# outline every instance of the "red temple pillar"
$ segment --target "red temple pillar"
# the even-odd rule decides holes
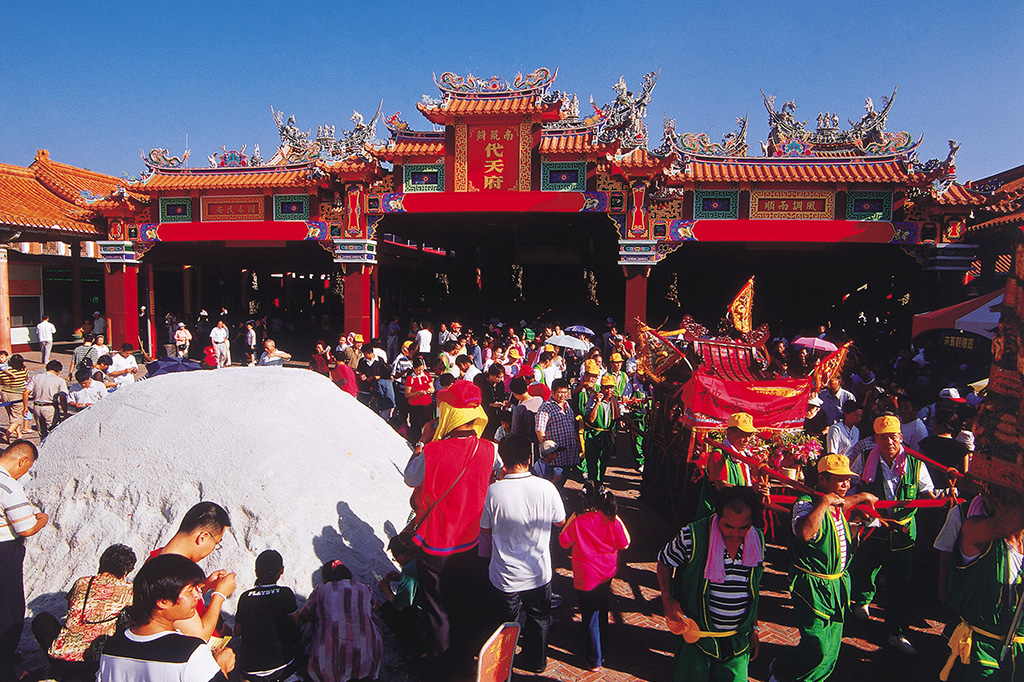
[[[626,280],[625,303],[625,314],[624,318],[625,328],[635,341],[639,332],[639,326],[638,321],[646,323],[647,301],[647,288],[649,267],[643,266],[624,266]]]
[[[114,264],[107,264],[104,280],[105,284],[106,316],[109,321],[109,327],[107,331],[108,343],[112,349],[118,348],[125,342],[131,343],[134,347],[138,347],[138,266],[131,264]]]
[[[345,332],[360,332],[368,343],[371,338],[378,336],[379,314],[377,307],[377,270],[375,265],[355,265],[349,264],[345,266],[344,283],[344,306]]]

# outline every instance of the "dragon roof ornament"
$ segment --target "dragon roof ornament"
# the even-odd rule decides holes
[[[528,74],[517,73],[511,82],[496,76],[486,79],[479,79],[470,74],[463,77],[451,72],[443,72],[439,78],[434,74],[434,81],[438,88],[446,95],[488,94],[501,95],[520,95],[539,94],[547,90],[557,76],[557,68],[553,71],[545,67],[541,67]]]
[[[644,75],[640,93],[636,95],[627,89],[626,82],[622,76],[612,88],[617,94],[613,103],[597,108],[591,96],[591,104],[603,119],[599,127],[598,141],[605,144],[617,142],[623,150],[631,150],[641,147],[646,147],[648,140],[648,131],[644,120],[647,114],[647,107],[651,100],[651,94],[661,71],[651,71]]]
[[[316,137],[310,140],[311,131],[302,132],[296,124],[294,114],[285,121],[282,112],[277,111],[271,106],[272,115],[278,127],[282,144],[274,158],[282,158],[286,164],[314,160],[330,161],[347,159],[356,156],[364,160],[370,160],[363,146],[375,139],[377,122],[381,119],[383,100],[382,99],[376,112],[368,124],[360,113],[354,110],[350,119],[353,123],[353,130],[343,131],[341,139],[335,138],[335,125],[321,125],[317,127]]]
[[[911,135],[905,132],[885,132],[885,126],[898,89],[895,86],[891,97],[882,96],[883,108],[879,111],[875,111],[874,102],[870,97],[865,99],[865,112],[858,121],[847,120],[851,128],[840,130],[838,114],[824,111],[817,116],[816,129],[808,130],[808,120],[799,121],[795,116],[797,106],[794,100],[787,100],[779,109],[775,110],[775,96],[761,92],[764,104],[769,116],[770,134],[766,152],[771,156],[873,156],[906,154],[916,148],[920,141],[915,143]]]
[[[153,148],[147,156],[140,148],[140,156],[144,162],[150,169],[155,168],[180,168],[186,160],[190,157],[191,149],[186,149],[180,157],[174,156],[169,156],[169,151],[165,148]]]
[[[736,118],[737,126],[736,131],[726,133],[720,143],[712,143],[709,136],[705,133],[687,133],[680,135],[675,135],[674,120],[671,131],[666,127],[664,147],[666,142],[670,142],[675,150],[683,154],[723,157],[742,157],[747,155],[748,148],[747,139],[748,115]]]

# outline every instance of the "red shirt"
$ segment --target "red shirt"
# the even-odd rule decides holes
[[[412,392],[428,390],[432,384],[433,380],[428,372],[424,372],[418,376],[414,373],[410,374],[406,379],[406,385]],[[423,406],[432,404],[432,397],[429,393],[423,395],[410,398],[408,402],[413,406]]]
[[[357,397],[358,391],[355,374],[352,368],[347,364],[343,362],[338,362],[335,367],[330,372],[331,379],[341,388],[352,395]]]

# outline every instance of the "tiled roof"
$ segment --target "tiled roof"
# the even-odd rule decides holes
[[[453,116],[512,116],[550,113],[560,108],[560,103],[546,104],[541,103],[536,95],[532,93],[528,95],[474,96],[449,96],[439,105],[417,103],[417,109],[428,119],[435,123],[443,124],[450,121]]]
[[[966,205],[970,206],[984,204],[986,199],[984,195],[973,191],[962,185],[954,183],[943,193],[935,197],[936,204],[945,205]]]
[[[32,168],[0,164],[0,223],[18,228],[54,230],[75,235],[97,236],[102,233],[89,219],[89,212],[64,199],[41,182]]]
[[[123,198],[140,205],[147,203],[147,199],[124,189],[128,184],[126,180],[50,160],[48,150],[39,150],[30,168],[40,182],[56,195],[83,208],[97,210],[124,207]],[[123,188],[119,196],[109,196],[119,188]]]
[[[968,226],[967,231],[978,231],[1008,226],[1024,226],[1024,209],[1011,214],[1004,215],[973,225]]]
[[[413,138],[403,139],[399,138],[385,145],[375,146],[367,146],[367,150],[375,157],[385,161],[395,161],[405,157],[424,157],[437,158],[445,155],[445,144],[443,139],[425,139]]]
[[[906,182],[908,177],[901,161],[887,156],[882,160],[858,159],[854,160],[785,158],[718,158],[693,156],[686,169],[685,178],[700,182],[816,182],[899,183]]]
[[[539,154],[570,153],[577,153],[582,154],[595,152],[604,149],[604,146],[596,142],[595,137],[591,132],[551,133],[546,132],[542,135],[539,150]]]
[[[176,170],[157,169],[148,178],[132,186],[136,191],[162,191],[228,189],[295,188],[307,188],[315,183],[311,178],[312,165],[304,165],[300,167],[265,168],[257,169],[235,168],[226,169],[214,168],[195,168]]]

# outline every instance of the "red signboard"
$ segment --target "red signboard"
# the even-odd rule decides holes
[[[519,627],[517,623],[505,623],[496,630],[481,649],[478,662],[477,682],[508,682],[511,678],[513,660],[517,644],[519,632]]]
[[[504,191],[526,189],[518,186],[520,158],[520,129],[517,123],[500,124],[472,125],[467,126],[467,179],[469,191]]]
[[[816,190],[753,190],[751,196],[750,219],[834,219],[834,193],[830,191]]]
[[[257,195],[248,196],[202,197],[202,221],[264,221],[264,197]]]
[[[742,411],[751,414],[756,427],[794,428],[802,426],[806,413],[807,403],[812,394],[811,382],[804,379],[784,379],[760,382],[730,381],[711,376],[698,371],[683,388],[681,399],[685,406],[684,420],[687,426],[714,427],[723,427],[732,413]]]

